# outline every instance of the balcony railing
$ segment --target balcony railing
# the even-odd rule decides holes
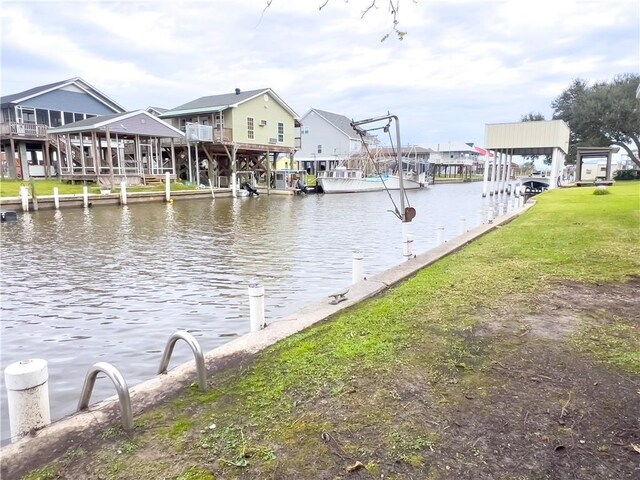
[[[31,137],[46,138],[48,126],[47,125],[31,123],[7,122],[2,122],[0,125],[0,135],[7,137]]]

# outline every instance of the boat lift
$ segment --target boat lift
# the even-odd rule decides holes
[[[351,125],[362,137],[366,131],[359,126],[379,122],[385,120],[394,121],[396,128],[396,150],[397,164],[400,170],[398,176],[400,195],[400,211],[396,208],[394,212],[403,224],[407,224],[415,217],[416,213],[415,207],[405,207],[405,192],[403,179],[404,175],[402,171],[403,162],[401,145],[399,120],[396,115],[387,114],[387,115],[372,118],[358,121],[352,121]],[[383,128],[388,131],[389,124]]]

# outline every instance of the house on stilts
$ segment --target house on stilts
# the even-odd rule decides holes
[[[59,153],[58,175],[62,181],[90,181],[102,186],[112,188],[124,181],[129,185],[145,185],[161,183],[168,173],[170,180],[176,180],[176,161],[175,142],[182,143],[184,139],[183,133],[145,110],[139,110],[130,112],[99,116],[83,120],[49,130],[49,139]]]
[[[2,166],[2,177],[27,179],[34,177],[49,178],[55,174],[60,155],[60,144],[50,142],[49,129],[64,126],[98,116],[124,113],[126,109],[81,78],[77,77],[36,87],[14,94],[4,96],[0,98],[0,145],[6,159]]]
[[[232,93],[202,97],[159,114],[159,117],[187,135],[175,143],[177,175],[183,180],[199,185],[207,185],[210,179],[213,186],[222,188],[235,187],[241,180],[238,175],[244,175],[255,183],[259,182],[268,188],[275,185],[275,169],[279,158],[286,157],[289,168],[293,168],[293,157],[300,144],[298,115],[270,88],[242,92],[239,88]]]

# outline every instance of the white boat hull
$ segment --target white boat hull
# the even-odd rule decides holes
[[[383,179],[379,177],[353,178],[337,177],[320,177],[317,181],[325,193],[348,193],[369,192],[386,190],[400,190],[399,176],[391,175]],[[426,184],[415,179],[407,178],[403,178],[403,188],[406,190],[412,190],[421,188]]]

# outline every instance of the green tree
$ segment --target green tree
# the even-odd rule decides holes
[[[569,152],[567,156],[567,163],[575,163],[577,146],[604,146],[617,145],[624,149],[631,159],[640,167],[640,161],[629,145],[633,144],[640,151],[640,110],[636,94],[640,78],[638,74],[623,74],[617,76],[610,82],[599,82],[589,86],[583,79],[575,79],[569,87],[553,101],[552,106],[554,110],[553,118],[564,120],[571,128]]]

